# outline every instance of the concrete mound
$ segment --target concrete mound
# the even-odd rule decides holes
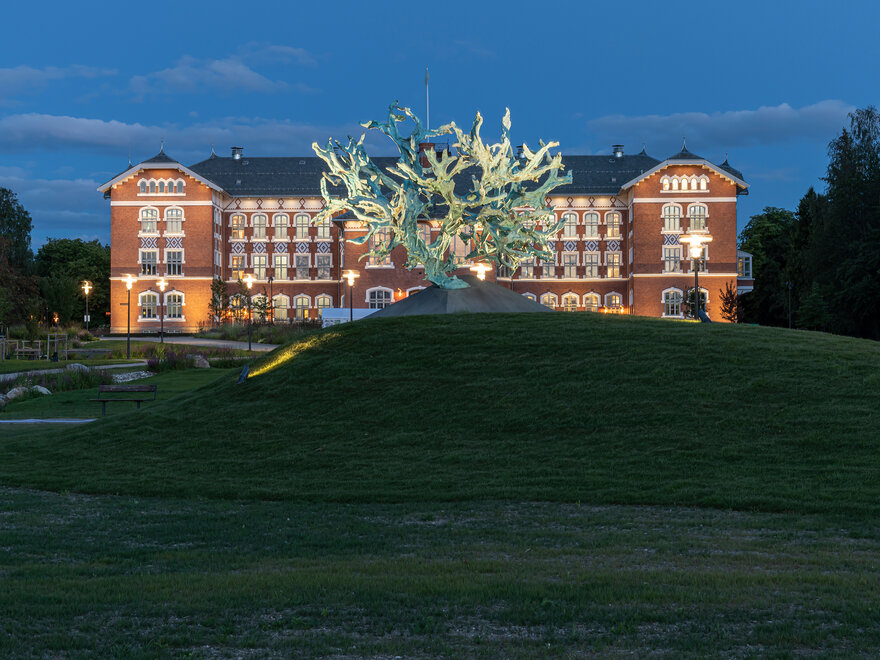
[[[553,312],[549,308],[497,284],[480,280],[476,276],[464,275],[458,277],[469,284],[468,288],[447,290],[433,285],[370,315],[369,318],[460,313],[512,313],[519,312],[532,313]]]

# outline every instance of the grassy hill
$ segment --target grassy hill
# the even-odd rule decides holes
[[[522,315],[424,317],[367,321],[324,331],[263,358],[271,368],[240,385],[223,381],[148,410],[126,414],[78,428],[0,441],[0,484],[95,493],[360,502],[498,500],[683,505],[775,511],[880,512],[880,344],[822,334],[746,326],[702,325],[590,314]]]

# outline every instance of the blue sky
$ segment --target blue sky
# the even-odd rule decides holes
[[[728,156],[752,186],[739,208],[740,228],[766,205],[793,208],[810,185],[822,187],[827,144],[847,123],[847,112],[876,103],[880,3],[856,1],[833,3],[805,1],[630,3],[551,2],[287,2],[16,3],[4,9],[4,37],[0,44],[0,184],[13,189],[34,217],[34,247],[53,236],[109,240],[109,205],[95,188],[127,166],[155,155],[164,137],[168,153],[187,165],[239,144],[249,156],[311,154],[310,142],[360,133],[359,121],[382,117],[395,98],[424,114],[424,69],[431,67],[431,125],[450,121],[469,126],[477,109],[487,118],[486,137],[495,137],[505,106],[511,107],[514,141],[559,140],[562,153],[608,153],[613,142],[661,158],[679,151],[683,135],[690,150],[717,163]],[[371,142],[375,153],[389,153],[378,137]]]

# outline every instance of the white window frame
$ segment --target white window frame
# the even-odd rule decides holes
[[[149,289],[138,293],[138,305],[139,309],[138,316],[138,321],[143,321],[148,322],[155,321],[159,322],[159,307],[160,297],[158,293]],[[143,317],[144,309],[144,299],[149,296],[155,298],[154,316],[148,317]]]
[[[164,310],[163,311],[165,321],[180,322],[185,321],[185,294],[181,291],[174,289],[165,292],[163,299]],[[172,296],[180,296],[180,316],[178,317],[171,316],[169,312],[169,298]]]
[[[563,238],[576,239],[578,238],[579,215],[574,212],[566,212],[562,214],[562,219],[564,223],[562,230]]]
[[[163,253],[165,268],[165,272],[166,276],[176,277],[184,275],[184,271],[185,257],[183,248],[174,248],[172,249],[164,249]],[[180,253],[180,272],[175,274],[169,272],[169,263],[168,257],[169,253]]]
[[[683,291],[676,287],[670,287],[661,291],[660,301],[663,306],[663,311],[660,318],[683,318],[683,312],[682,307],[685,301],[685,296]],[[678,314],[667,314],[667,304],[675,304],[674,302],[666,300],[667,294],[672,294],[677,293],[679,297],[678,303]]]
[[[382,309],[387,306],[394,303],[394,293],[393,289],[383,286],[375,286],[367,289],[365,292],[365,303],[369,309]],[[384,305],[381,307],[372,307],[373,302],[370,299],[372,293],[386,292],[388,295],[388,305]]]
[[[665,203],[661,209],[661,219],[663,223],[661,230],[661,233],[666,234],[678,234],[682,233],[681,224],[683,213],[681,205],[676,203]],[[667,217],[666,210],[668,209],[677,209],[678,212],[677,221],[678,219],[677,228],[667,228]]]
[[[561,299],[562,303],[561,307],[563,311],[574,312],[578,311],[579,303],[579,296],[573,292],[570,291],[564,294],[563,294]],[[567,302],[573,302],[573,309],[568,309],[569,305],[567,305]]]
[[[294,217],[293,225],[294,233],[294,237],[296,241],[309,241],[310,239],[311,216],[307,213],[297,213]],[[304,225],[302,233],[301,231],[301,223],[304,219]]]
[[[587,311],[597,312],[602,305],[602,300],[600,295],[595,292],[589,292],[584,294],[583,301],[584,310]]]
[[[138,236],[159,236],[159,223],[161,216],[157,207],[151,206],[145,206],[140,209],[138,215]],[[143,224],[146,219],[144,217],[145,213],[152,211],[155,215],[148,220],[154,223],[155,229],[152,231],[143,231]]]
[[[252,213],[250,223],[252,230],[251,242],[260,242],[268,240],[268,233],[269,219],[266,213]],[[263,219],[262,226],[262,236],[257,236],[257,225],[256,221],[259,217]]]
[[[540,304],[552,309],[556,310],[558,306],[558,296],[554,293],[550,292],[546,292],[540,296]],[[553,305],[546,304],[552,301]]]
[[[620,301],[618,308],[623,309],[623,302],[624,298],[623,295],[616,291],[612,291],[605,294],[604,299],[604,306],[609,309],[614,308],[610,301],[612,296],[618,296]]]
[[[601,223],[601,218],[598,212],[592,211],[584,212],[583,220],[584,232],[583,236],[584,240],[589,239],[599,239],[599,227]],[[592,219],[595,216],[595,224],[588,222],[588,218]]]
[[[290,220],[289,215],[285,213],[277,213],[272,216],[273,241],[285,242],[289,240]],[[278,236],[279,228],[283,228],[284,232],[284,236]],[[284,222],[280,227],[277,220],[281,218],[285,219]]]

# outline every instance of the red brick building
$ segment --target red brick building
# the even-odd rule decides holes
[[[325,166],[318,157],[250,157],[234,147],[230,158],[215,156],[187,168],[164,153],[131,167],[99,188],[111,205],[111,331],[124,332],[129,321],[134,332],[155,332],[163,316],[166,331],[191,331],[210,321],[211,282],[218,277],[226,281],[231,294],[239,293],[239,279],[249,272],[257,279],[250,295],[271,297],[274,319],[319,318],[324,308],[348,306],[342,272],[351,268],[359,272],[353,295],[353,307],[381,307],[428,284],[421,269],[405,270],[405,251],[399,246],[386,261],[360,260],[367,248],[345,242],[366,232],[359,222],[340,220],[314,227],[310,221],[323,206],[319,185]],[[556,189],[550,201],[565,225],[551,246],[556,258],[550,263],[525,263],[515,272],[490,273],[488,278],[556,309],[571,311],[607,311],[657,317],[682,317],[687,291],[693,287],[692,263],[680,239],[688,231],[711,235],[699,279],[711,319],[720,321],[720,295],[728,284],[736,288],[738,273],[751,276],[743,271],[748,255],[737,252],[736,198],[749,190],[741,173],[726,162],[716,165],[686,150],[660,161],[645,154],[627,155],[616,145],[611,156],[564,156],[565,168],[573,174],[572,183]],[[128,291],[124,279],[132,275],[131,308],[127,308]],[[390,166],[397,159],[377,158],[379,166]],[[426,220],[423,232],[438,231]],[[467,246],[455,246],[456,253],[467,254]],[[168,282],[163,294],[157,282]]]

